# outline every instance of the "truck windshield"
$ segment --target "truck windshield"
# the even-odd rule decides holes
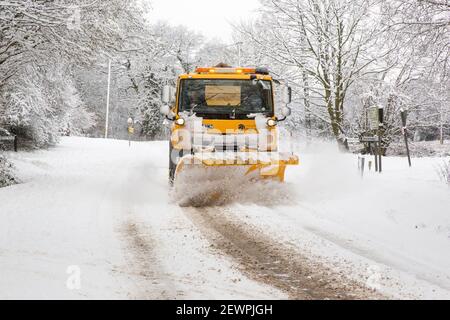
[[[182,81],[181,86],[179,112],[188,112],[207,119],[248,119],[250,115],[259,114],[264,114],[268,116],[273,116],[272,85],[270,81],[262,80],[233,80],[211,79],[191,79]]]

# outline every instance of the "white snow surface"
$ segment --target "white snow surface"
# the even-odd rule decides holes
[[[77,138],[65,138],[60,145],[51,150],[29,153],[9,154],[9,158],[15,163],[24,183],[0,190],[0,299],[252,299],[287,298],[283,293],[247,279],[226,259],[213,254],[208,243],[181,212],[179,207],[169,204],[167,175],[168,143],[134,143],[130,149],[127,141],[111,141]],[[133,259],[133,249],[129,247],[125,230],[129,224],[136,224],[140,234],[151,247],[145,248],[138,259]],[[66,284],[70,275],[66,272],[70,266],[77,266],[81,272],[81,290],[69,290]]]
[[[134,143],[128,148],[128,142],[65,137],[60,145],[48,151],[9,153],[8,157],[16,165],[22,184],[0,189],[0,299],[167,299],[287,299],[282,292],[249,279],[238,270],[231,258],[216,253],[203,235],[170,199],[167,180],[168,142],[150,142]],[[312,148],[299,147],[301,166],[288,168],[286,185],[276,192],[274,188],[256,188],[256,192],[249,191],[247,200],[224,204],[231,216],[251,225],[296,251],[313,257],[393,298],[406,299],[450,299],[450,188],[440,181],[435,169],[444,158],[427,158],[413,159],[413,167],[409,169],[406,158],[385,158],[383,174],[368,171],[362,180],[357,170],[357,156],[340,154],[328,144],[314,144]],[[79,290],[70,290],[66,285],[69,276],[67,268],[76,265],[81,271],[81,286]],[[134,227],[139,239],[148,244],[134,257],[133,241],[127,231]],[[261,192],[274,192],[282,201],[260,203]]]
[[[384,158],[384,173],[367,172],[362,180],[357,171],[358,156],[339,154],[334,146],[319,143],[300,152],[301,166],[287,171],[287,186],[291,187],[291,198],[296,199],[291,204],[274,208],[235,205],[234,213],[259,225],[261,229],[283,239],[302,252],[308,252],[339,270],[390,297],[398,299],[450,299],[450,188],[441,181],[436,170],[437,166],[449,158],[427,158],[413,159],[413,167],[409,168],[406,158]],[[366,162],[375,160],[367,156]]]

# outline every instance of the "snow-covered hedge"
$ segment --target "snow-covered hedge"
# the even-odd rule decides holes
[[[80,134],[94,125],[94,115],[88,112],[80,98],[72,80],[65,75],[60,69],[56,66],[53,70],[40,74],[31,69],[26,68],[20,71],[20,77],[12,78],[3,88],[3,94],[0,103],[0,123],[22,138],[30,141],[32,146],[39,148],[56,144],[62,135]]]
[[[431,141],[427,142],[410,142],[410,148],[412,157],[445,157],[450,156],[450,141],[445,141],[443,145],[440,144],[439,141]],[[387,154],[389,156],[407,156],[406,148],[404,142],[395,142],[397,143],[392,143],[388,149]]]
[[[4,156],[0,155],[0,188],[8,186],[16,183],[17,181],[13,174],[13,166]]]

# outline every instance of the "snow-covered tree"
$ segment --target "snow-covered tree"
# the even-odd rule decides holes
[[[105,57],[115,52],[134,50],[139,43],[139,28],[142,24],[142,11],[137,1],[114,0],[110,1],[77,1],[71,0],[49,1],[44,0],[22,1],[0,1],[0,93],[3,97],[1,106],[3,126],[15,128],[16,133],[34,139],[36,147],[56,142],[58,134],[75,134],[82,133],[93,124],[92,115],[88,113],[82,101],[73,75],[77,67],[91,65],[101,57]]]
[[[243,23],[236,28],[246,44],[250,43],[257,48],[257,52],[265,56],[272,69],[278,70],[279,78],[288,80],[294,89],[295,106],[301,106],[304,112],[296,125],[313,128],[316,135],[331,133],[341,144],[346,136],[358,136],[367,131],[367,108],[376,105],[385,107],[386,125],[384,132],[385,147],[400,134],[400,124],[399,109],[404,108],[409,110],[412,129],[418,132],[421,127],[436,130],[439,125],[443,137],[448,127],[448,78],[448,5],[445,1],[397,0],[366,1],[330,0],[261,0],[260,16],[256,21]]]
[[[357,79],[374,70],[370,68],[385,52],[372,50],[377,41],[377,37],[380,27],[372,17],[373,1],[328,0],[324,1],[288,0],[277,1],[262,0],[261,20],[253,24],[241,27],[241,31],[250,40],[258,44],[261,50],[277,64],[285,66],[286,72],[285,77],[289,79],[297,90],[298,96],[302,97],[307,112],[325,123],[331,130],[336,139],[343,144],[346,131],[344,120],[345,103],[348,91]]]

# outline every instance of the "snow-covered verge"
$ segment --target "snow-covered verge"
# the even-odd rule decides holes
[[[0,188],[4,187],[9,186],[17,182],[16,178],[15,178],[13,170],[14,168],[12,164],[7,159],[7,158],[0,154]]]
[[[23,183],[0,189],[0,298],[125,299],[149,298],[156,299],[244,299],[287,298],[283,292],[250,279],[227,254],[215,251],[210,240],[187,215],[185,209],[174,205],[169,197],[167,178],[167,142],[134,143],[130,149],[127,142],[74,138],[64,138],[61,145],[48,151],[9,153],[8,157],[16,166]],[[357,156],[339,154],[334,146],[314,143],[310,148],[299,148],[301,166],[288,168],[286,186],[248,190],[246,202],[242,198],[215,209],[227,219],[255,229],[296,252],[310,257],[390,297],[424,299],[450,299],[450,188],[439,180],[436,167],[444,158],[414,158],[410,169],[405,158],[385,157],[383,174],[368,171],[362,180],[357,169]],[[77,270],[81,271],[81,288],[73,290],[70,281]],[[271,203],[272,195],[282,198]]]
[[[415,142],[413,141],[409,142],[410,152],[413,157],[450,157],[450,140],[445,140],[443,145],[438,141],[429,141]],[[391,144],[387,152],[388,156],[406,156],[407,154],[406,148],[404,142],[397,142]]]
[[[440,181],[435,169],[437,164],[442,162],[443,158],[429,158],[413,159],[413,167],[409,168],[406,158],[385,157],[383,174],[368,172],[362,180],[357,172],[357,156],[339,154],[334,148],[324,144],[300,151],[302,165],[298,168],[288,170],[288,185],[295,201],[282,206],[268,207],[235,205],[232,211],[238,219],[257,225],[263,231],[268,232],[300,251],[307,252],[348,275],[394,298],[437,299],[450,299],[450,188]]]

